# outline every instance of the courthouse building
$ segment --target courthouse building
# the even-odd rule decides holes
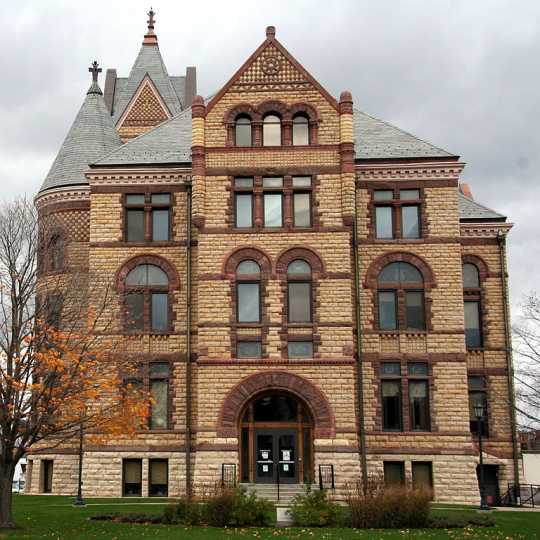
[[[42,264],[44,280],[51,274],[87,272],[89,310],[93,276],[108,276],[115,290],[107,309],[113,320],[107,334],[132,335],[130,357],[142,366],[140,382],[154,397],[147,428],[129,437],[84,447],[83,476],[85,496],[176,496],[216,481],[273,484],[329,483],[332,470],[337,493],[366,474],[384,476],[386,481],[432,486],[436,501],[479,501],[476,403],[485,405],[484,470],[491,500],[515,479],[518,452],[513,421],[505,242],[511,226],[504,216],[478,203],[460,179],[465,164],[455,155],[362,111],[362,87],[356,90],[357,109],[349,90],[334,98],[277,39],[274,27],[267,27],[264,41],[217,92],[205,99],[197,95],[195,67],[187,67],[183,76],[169,75],[160,51],[152,11],[141,48],[127,78],[108,68],[102,93],[96,64],[91,69],[93,79],[82,106],[35,200],[41,216],[54,216],[59,225],[49,241],[57,252]],[[29,454],[27,493],[76,493],[79,459],[76,446]]]

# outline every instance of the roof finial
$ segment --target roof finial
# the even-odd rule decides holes
[[[103,71],[99,66],[98,62],[95,60],[87,70],[92,73],[92,83],[90,87],[87,92],[87,94],[98,94],[102,95],[102,92],[99,86],[98,81],[98,74]]]
[[[155,12],[152,7],[148,13],[148,19],[147,24],[148,30],[144,37],[143,45],[153,45],[157,44],[157,37],[154,32],[155,21],[154,17],[156,13]]]

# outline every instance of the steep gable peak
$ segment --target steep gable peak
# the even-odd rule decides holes
[[[213,98],[208,105],[208,112],[214,107],[227,92],[270,91],[290,91],[316,88],[337,111],[338,104],[335,98],[326,90],[322,86],[290,53],[275,37],[276,31],[274,26],[267,26],[266,31],[266,38],[263,42]]]

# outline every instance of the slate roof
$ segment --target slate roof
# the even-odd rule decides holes
[[[487,221],[506,221],[506,216],[503,215],[465,196],[463,193],[459,192],[459,208],[460,220],[464,222]]]
[[[122,144],[109,112],[106,107],[100,87],[97,83],[93,83],[88,90],[86,97],[41,187],[40,192],[56,187],[81,184],[88,184],[84,174],[88,169],[88,165],[100,157]]]
[[[113,121],[116,124],[139,87],[142,80],[148,74],[166,105],[173,116],[180,112],[182,108],[181,101],[170,79],[157,44],[147,45],[143,44],[126,82],[120,85],[124,87],[118,93],[118,98],[116,98],[117,89],[115,87],[115,106],[113,110]]]
[[[96,161],[96,165],[104,166],[109,165],[137,165],[183,163],[191,163],[191,107],[181,112],[181,113],[132,140]]]
[[[355,150],[357,159],[376,159],[442,157],[456,157],[455,155],[431,144],[382,120],[355,109],[354,114],[354,120]]]

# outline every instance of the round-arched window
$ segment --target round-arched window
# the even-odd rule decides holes
[[[282,144],[281,127],[281,118],[277,114],[273,113],[269,113],[264,117],[263,122],[263,146],[279,146]]]
[[[292,141],[293,145],[310,145],[309,134],[309,121],[307,117],[303,114],[299,114],[293,117],[292,136]]]

